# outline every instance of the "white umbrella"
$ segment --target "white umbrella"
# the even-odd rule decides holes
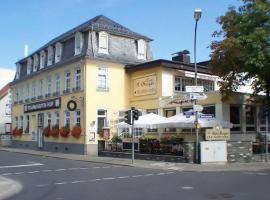
[[[150,113],[139,117],[139,119],[134,121],[134,127],[139,128],[148,128],[152,129],[166,127],[168,120],[167,118],[153,113]]]

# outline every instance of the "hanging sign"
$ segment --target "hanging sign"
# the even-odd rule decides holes
[[[60,108],[61,106],[61,99],[59,98],[54,98],[56,99],[45,100],[47,101],[42,101],[34,103],[24,105],[24,113],[26,113],[38,111],[50,109]]]

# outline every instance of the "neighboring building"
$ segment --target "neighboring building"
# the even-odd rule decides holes
[[[10,133],[11,117],[11,106],[12,102],[10,86],[11,85],[7,84],[2,88],[0,90],[0,134],[8,134]]]
[[[138,34],[104,16],[100,15],[80,25],[52,40],[27,57],[17,62],[17,70],[15,78],[12,84],[13,96],[12,119],[12,125],[13,129],[22,130],[22,136],[13,138],[13,146],[35,148],[39,147],[49,151],[56,151],[70,152],[84,154],[97,154],[97,147],[98,135],[102,130],[103,127],[109,127],[111,123],[117,120],[118,114],[118,110],[122,110],[129,107],[129,102],[127,96],[129,92],[129,77],[124,69],[127,64],[138,64],[148,61],[152,59],[151,51],[149,43],[152,40],[142,35]],[[80,125],[82,130],[82,136],[78,138],[71,137],[44,137],[43,133],[43,129],[48,126],[68,127],[71,129],[76,125]],[[68,110],[67,105],[70,100],[74,100],[77,104],[77,108],[73,111]]]

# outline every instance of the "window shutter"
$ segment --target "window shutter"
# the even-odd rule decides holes
[[[99,32],[99,53],[108,53],[108,34],[105,32]]]
[[[145,41],[140,39],[137,43],[138,43],[138,59],[146,59],[146,46]]]

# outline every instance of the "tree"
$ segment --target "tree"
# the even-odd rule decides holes
[[[221,26],[221,30],[213,32],[213,36],[216,40],[211,43],[211,53],[210,70],[215,74],[221,77],[223,80],[220,84],[220,90],[225,98],[229,96],[232,91],[236,91],[239,86],[244,85],[246,80],[252,80],[252,85],[255,95],[261,92],[265,92],[268,107],[270,107],[270,0],[242,0],[243,2],[241,6],[237,9],[231,6],[224,16],[218,17],[217,21]]]

